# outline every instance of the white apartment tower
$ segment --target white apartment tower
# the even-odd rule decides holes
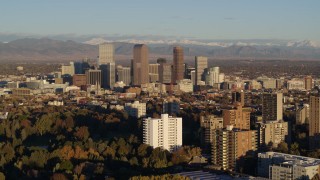
[[[160,147],[167,150],[172,151],[173,151],[182,146],[182,118],[178,117],[172,117],[167,114],[162,114],[160,119],[158,118],[145,118],[143,121],[143,143],[147,144],[153,147],[154,148]]]

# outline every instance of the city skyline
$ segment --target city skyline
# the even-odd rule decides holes
[[[5,1],[0,8],[0,65],[0,179],[50,179],[54,180],[75,179],[127,179],[132,180],[155,179],[174,179],[178,180],[197,179],[320,179],[320,25],[316,20],[320,18],[320,1],[281,0],[258,1],[248,0],[157,1],[137,0],[108,1],[62,0]]]
[[[320,25],[314,21],[320,18],[320,14],[318,13],[319,2],[314,0],[305,2],[294,0],[261,2],[245,0],[240,2],[230,1],[202,1],[201,3],[189,1],[179,2],[171,2],[167,1],[157,2],[140,1],[136,2],[127,1],[115,2],[109,2],[99,1],[96,3],[92,3],[84,1],[54,1],[48,2],[34,0],[26,2],[4,2],[0,8],[2,15],[0,18],[0,22],[7,25],[0,29],[0,34],[11,34],[40,35],[40,36],[68,34],[73,36],[80,35],[97,35],[102,34],[117,35],[121,36],[126,35],[142,35],[167,36],[203,39],[287,39],[303,40],[306,39],[320,41],[319,35]],[[58,8],[60,13],[56,13]]]

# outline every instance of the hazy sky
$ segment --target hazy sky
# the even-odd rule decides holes
[[[272,38],[281,39],[292,39],[301,40],[305,39],[314,40],[320,40],[320,0],[209,0],[10,0],[6,1],[2,1],[0,7],[0,33],[27,33],[47,35],[48,34],[68,34],[66,33],[85,34],[156,35],[191,37],[205,39],[268,39]]]

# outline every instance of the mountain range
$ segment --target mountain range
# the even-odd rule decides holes
[[[241,40],[233,41],[229,40],[221,41],[197,40],[180,39],[176,40],[172,39],[155,39],[151,40],[145,39],[125,38],[109,40],[97,37],[81,42],[66,40],[57,40],[46,38],[27,38],[19,39],[8,42],[0,42],[0,61],[59,61],[73,61],[86,58],[96,59],[98,55],[98,49],[97,45],[103,42],[113,42],[115,46],[116,59],[130,60],[132,57],[132,49],[135,43],[143,43],[149,45],[150,58],[153,59],[160,57],[166,57],[171,59],[173,46],[180,45],[184,48],[184,52],[186,59],[193,59],[194,56],[206,56],[210,59],[283,59],[320,60],[320,47],[318,43],[306,40],[302,41],[268,40]]]

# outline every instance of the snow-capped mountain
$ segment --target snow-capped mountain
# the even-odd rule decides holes
[[[174,39],[166,39],[162,40],[156,39],[155,40],[149,39],[138,39],[132,38],[112,40],[108,40],[100,37],[101,38],[94,38],[87,41],[83,42],[84,44],[95,45],[106,42],[118,42],[136,44],[169,45],[173,45],[177,44],[184,45],[195,45],[199,46],[218,47],[244,46],[265,46],[269,47],[273,46],[280,47],[278,46],[290,47],[294,47],[298,48],[303,47],[307,47],[320,48],[320,44],[317,42],[308,40],[298,41],[288,41],[280,42],[269,40],[260,41],[258,40],[247,40],[239,41],[235,40],[235,41],[230,40],[226,41],[219,41],[201,40],[179,39],[178,40]]]
[[[302,41],[291,41],[287,43],[287,46],[290,47],[308,47],[319,48],[320,46],[320,44],[317,42],[309,40],[304,40]]]

